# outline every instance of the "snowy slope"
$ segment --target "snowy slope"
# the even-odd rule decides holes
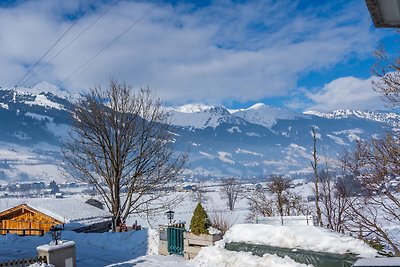
[[[277,120],[287,119],[287,120],[296,118],[297,117],[304,117],[304,115],[295,113],[288,110],[285,110],[260,103],[258,103],[248,108],[240,110],[233,113],[234,116],[240,117],[250,122],[264,126],[269,128],[275,124]]]
[[[171,109],[168,114],[169,114],[172,124],[176,126],[197,128],[202,129],[209,127],[215,128],[222,123],[227,122],[232,122],[240,124],[244,122],[240,118],[236,118],[231,115],[228,110],[223,107],[212,107],[208,108],[203,106],[199,109],[191,107],[188,109]],[[191,112],[187,112],[190,110]]]
[[[385,123],[389,124],[395,127],[398,127],[400,120],[400,115],[394,112],[375,111],[359,110],[353,110],[346,109],[342,110],[337,110],[330,112],[323,113],[316,111],[307,111],[303,113],[307,115],[312,115],[325,118],[332,119],[358,118],[371,120],[373,121]]]

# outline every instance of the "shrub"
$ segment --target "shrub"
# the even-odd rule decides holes
[[[192,233],[196,235],[204,234],[208,234],[208,229],[211,225],[207,214],[204,209],[200,203],[198,203],[195,209],[192,217],[190,226],[191,232]]]
[[[226,235],[225,234],[231,227],[234,224],[230,218],[222,212],[221,211],[219,212],[215,211],[213,212],[212,212],[210,217],[211,225],[214,228],[220,231],[222,235]]]

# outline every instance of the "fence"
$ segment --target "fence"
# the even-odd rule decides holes
[[[302,216],[285,216],[279,217],[281,216],[269,217],[263,217],[258,219],[258,223],[263,224],[273,225],[277,226],[281,225],[288,226],[301,226],[314,225],[313,215],[309,215],[305,216],[306,215]]]
[[[47,259],[44,255],[44,257],[36,257],[28,259],[24,259],[12,260],[4,262],[0,262],[0,267],[26,267],[30,265],[38,262],[43,263],[47,263]]]
[[[41,236],[45,235],[44,234],[44,230],[42,229],[29,229],[31,228],[25,229],[20,229],[14,228],[16,229],[10,228],[0,228],[0,232],[2,235],[9,234],[17,234],[21,236],[31,235],[35,235],[35,233],[37,233]]]

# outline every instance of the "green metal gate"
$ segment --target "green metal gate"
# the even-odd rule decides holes
[[[185,228],[177,227],[168,227],[167,230],[168,251],[170,254],[174,254],[183,255],[184,240],[183,235]]]

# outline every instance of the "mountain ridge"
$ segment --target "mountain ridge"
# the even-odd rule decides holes
[[[221,106],[210,106],[197,104],[180,109],[179,107],[165,109],[172,123],[170,130],[173,134],[172,139],[178,151],[189,151],[189,164],[186,173],[187,177],[207,175],[212,176],[261,176],[273,173],[291,175],[311,173],[310,161],[312,146],[311,127],[316,127],[319,137],[317,143],[321,158],[325,157],[330,160],[335,159],[342,149],[352,149],[356,140],[369,138],[373,136],[381,136],[397,127],[400,117],[397,113],[381,111],[339,111],[328,113],[307,112],[302,113],[281,109],[259,103],[248,108],[233,111]],[[62,139],[68,132],[72,121],[70,116],[74,98],[49,84],[43,83],[30,92],[30,88],[0,88],[0,163],[3,159],[8,164],[0,164],[0,182],[19,180],[23,179],[60,180],[70,179],[62,175],[62,158],[60,147]]]

